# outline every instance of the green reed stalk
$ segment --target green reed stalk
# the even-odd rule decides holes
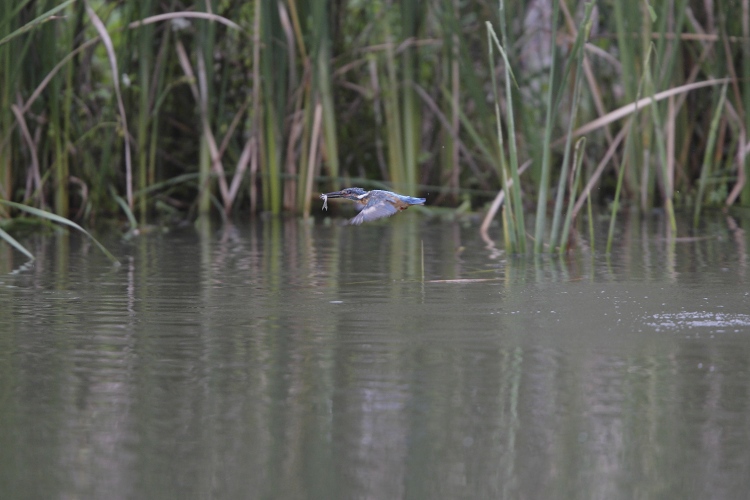
[[[138,58],[138,85],[139,93],[136,131],[137,151],[137,167],[136,182],[137,190],[143,191],[147,188],[149,181],[150,140],[154,138],[149,133],[151,118],[151,69],[154,65],[153,60],[154,30],[153,25],[141,26],[137,34]],[[153,0],[144,0],[139,3],[138,13],[142,19],[153,14]],[[138,201],[138,210],[142,224],[146,222],[147,208],[147,196],[139,196]]]
[[[307,158],[310,148],[310,135],[313,117],[313,106],[312,101],[314,93],[313,85],[306,85],[301,87],[294,99],[294,111],[291,117],[289,127],[290,131],[287,146],[287,151],[298,146],[300,151],[295,155],[293,160],[287,156],[287,163],[293,161],[297,179],[289,179],[290,183],[294,182],[294,193],[296,197],[293,202],[295,211],[301,212],[304,217],[309,217],[309,201],[312,197],[313,183],[308,186],[307,177]],[[291,25],[284,28],[289,31],[287,38],[293,38],[297,43],[297,59],[301,62],[305,72],[310,68],[311,64],[304,38],[302,34],[297,11],[297,0],[291,0],[288,5]],[[300,87],[307,74],[303,74],[301,78],[290,84]]]
[[[457,199],[460,188],[460,145],[456,138],[460,129],[457,120],[460,95],[452,91],[456,89],[457,80],[452,78],[457,62],[455,57],[449,56],[445,64],[446,71],[444,77],[446,81],[441,82],[441,86],[450,83],[451,91],[445,93],[450,99],[444,102],[445,106],[450,109],[450,115],[446,118],[446,122],[440,131],[441,137],[441,147],[439,153],[439,163],[441,167],[441,179],[445,179],[446,191],[451,198]]]
[[[674,180],[670,178],[667,165],[666,140],[664,136],[664,128],[658,104],[655,100],[655,92],[651,69],[649,65],[644,68],[644,76],[648,84],[647,87],[651,92],[652,101],[650,107],[653,122],[657,148],[659,155],[659,159],[664,187],[663,201],[672,231],[676,233],[676,222],[673,205],[673,196],[671,187]]]
[[[547,108],[546,115],[544,137],[542,145],[543,149],[540,181],[539,182],[535,230],[534,253],[541,253],[543,249],[546,226],[546,207],[550,182],[552,133],[555,113],[555,88],[556,56],[556,37],[559,14],[559,2],[554,2],[553,11],[550,27],[552,31],[550,52],[553,56],[551,60],[546,104]]]
[[[320,77],[320,84],[319,88],[321,97],[321,103],[323,107],[323,128],[324,132],[323,139],[325,143],[326,151],[326,164],[330,176],[334,178],[338,178],[340,174],[339,155],[339,151],[337,135],[337,121],[334,104],[333,91],[330,76],[330,55],[328,49],[320,54],[318,58]]]
[[[216,44],[216,27],[214,23],[199,22],[197,33],[198,46],[196,48],[196,74],[198,81],[198,104],[200,111],[202,126],[200,160],[202,196],[212,200],[215,195],[214,183],[212,179],[215,168],[214,162],[218,153],[213,136],[212,128],[217,120],[215,117],[220,116],[221,112],[217,100],[214,73],[214,52]],[[210,205],[204,197],[201,201],[202,214],[208,214]],[[223,206],[219,206],[219,212],[224,213]]]
[[[260,61],[261,33],[261,11],[260,4],[262,0],[256,0],[253,8],[252,35],[252,77],[253,83],[251,96],[253,105],[251,110],[250,133],[255,139],[255,146],[251,161],[248,194],[251,214],[255,214],[258,209],[257,182],[257,175],[259,168],[259,164],[262,158],[263,144],[264,139],[261,128],[262,116],[262,91]]]
[[[593,255],[595,248],[595,229],[593,213],[591,199],[590,191],[586,194],[587,200],[587,211],[589,231],[589,237],[590,241],[589,243],[590,249]]]
[[[653,122],[645,114],[639,127],[639,137],[642,147],[635,150],[644,154],[633,165],[641,165],[640,187],[639,191],[641,196],[640,203],[641,211],[645,212],[654,206],[655,191],[657,182],[656,173],[652,167],[654,150],[659,148],[662,143],[658,135],[660,131],[655,129]],[[642,52],[653,54],[654,46],[651,42],[653,16],[656,16],[647,1],[639,10],[640,16],[640,27],[639,34],[641,38]],[[655,92],[654,83],[649,72],[649,65],[641,69],[645,78],[643,86],[645,95],[652,97]],[[633,168],[632,172],[637,172],[638,168]],[[636,159],[637,152],[632,158]]]
[[[64,217],[69,217],[70,194],[69,189],[70,165],[69,146],[72,142],[73,127],[72,118],[73,113],[74,73],[74,65],[72,61],[66,64],[64,89],[62,101],[62,121],[60,147],[56,161],[56,177],[55,181],[57,193],[56,198],[56,213]],[[67,31],[64,42],[66,49],[73,50],[72,32]]]
[[[123,130],[125,161],[125,170],[126,198],[128,202],[128,206],[132,209],[133,203],[133,192],[132,165],[130,143],[130,132],[128,127],[127,116],[120,88],[120,73],[118,67],[118,62],[115,53],[113,42],[104,24],[94,10],[88,3],[85,3],[86,11],[87,15],[98,33],[106,50],[112,76],[112,82],[121,122]]]
[[[658,35],[656,45],[657,60],[662,61],[656,74],[658,86],[662,87],[679,78],[679,73],[675,70],[683,47],[683,43],[680,37],[670,36],[676,33],[680,33],[684,30],[686,18],[688,11],[688,0],[677,0],[672,6],[672,2],[662,2],[662,10],[658,16],[659,23],[657,27]]]
[[[441,134],[444,138],[440,154],[440,162],[442,166],[442,178],[446,178],[451,197],[457,197],[460,183],[460,168],[459,155],[460,145],[458,140],[461,122],[460,117],[460,82],[459,75],[461,43],[460,36],[460,28],[457,24],[456,17],[457,4],[456,0],[442,0],[442,28],[445,42],[443,46],[444,62],[442,66],[440,87],[444,89],[443,95],[447,98],[444,102],[446,107],[450,108],[450,118],[446,122],[441,130]]]
[[[149,113],[151,114],[149,146],[148,163],[146,186],[152,185],[156,182],[157,152],[160,137],[159,128],[163,98],[166,96],[170,89],[167,78],[168,74],[167,54],[171,51],[171,30],[165,30],[161,39],[159,51],[155,61],[153,78],[151,84],[149,95],[151,101],[149,105]]]
[[[137,220],[135,216],[128,206],[126,201],[120,196],[117,193],[113,186],[110,186],[110,192],[113,198],[120,207],[125,215],[129,222],[131,232],[138,228],[138,224]]]
[[[503,204],[501,211],[501,219],[503,223],[503,233],[504,245],[507,253],[519,253],[515,250],[517,247],[515,240],[515,235],[513,231],[511,231],[514,223],[512,219],[509,219],[508,212],[509,204]]]
[[[314,182],[308,182],[308,176],[314,179],[315,172],[308,172],[309,167],[314,167],[315,157],[311,164],[308,157],[314,152],[317,156],[317,145],[313,145],[311,138],[314,132],[314,123],[315,119],[314,112],[316,107],[313,101],[313,90],[309,85],[304,93],[300,111],[303,115],[301,119],[302,130],[300,144],[301,144],[297,170],[298,170],[297,183],[297,210],[305,216],[309,215],[307,210],[308,202],[307,200],[311,198]],[[338,188],[338,180],[334,179],[334,190]]]
[[[500,176],[505,197],[505,202],[502,210],[505,246],[508,253],[520,253],[521,250],[519,246],[525,244],[525,232],[521,238],[516,238],[518,231],[516,227],[516,219],[514,212],[514,205],[509,201],[513,196],[510,191],[507,162],[505,155],[504,142],[500,109],[500,101],[498,93],[498,88],[495,77],[496,73],[494,60],[493,41],[505,60],[506,81],[511,80],[510,66],[504,50],[500,44],[490,23],[487,21],[488,39],[488,49],[493,95],[494,99],[497,135],[497,146],[500,168]],[[517,186],[517,182],[513,182],[514,194],[520,192]],[[509,133],[509,145],[514,143],[515,137]],[[513,115],[509,113],[508,121],[513,124]]]
[[[567,247],[570,228],[572,224],[573,212],[574,206],[580,183],[581,167],[585,152],[586,138],[582,137],[576,143],[574,151],[573,164],[573,169],[572,174],[574,178],[570,184],[569,193],[568,205],[564,222],[560,244],[558,249],[560,254],[564,253]]]
[[[410,45],[405,47],[401,57],[402,79],[401,91],[402,95],[403,143],[403,178],[404,182],[403,189],[408,195],[416,195],[417,171],[417,166],[420,143],[421,111],[418,101],[415,96],[414,85],[416,81],[416,69],[417,59],[414,47]],[[417,9],[420,3],[418,0],[402,0],[400,4],[401,8],[401,36],[405,39],[412,37],[416,39],[418,35],[417,30],[419,13]]]
[[[421,244],[421,282],[424,283],[425,274],[424,269],[424,240],[422,239],[420,240]]]
[[[450,71],[451,98],[450,103],[450,139],[448,140],[449,146],[444,157],[448,162],[447,166],[450,171],[450,184],[453,196],[458,197],[458,190],[461,183],[461,164],[459,160],[461,147],[459,137],[461,130],[461,120],[459,111],[461,99],[461,79],[459,75],[459,61],[461,57],[461,42],[460,31],[452,29],[451,44],[450,50],[451,54],[449,67]],[[453,13],[459,10],[458,0],[453,0],[451,3]],[[451,27],[455,24],[451,22]]]
[[[10,108],[14,98],[14,89],[19,78],[19,69],[23,67],[23,57],[19,58],[17,51],[18,41],[14,41],[11,34],[20,31],[15,29],[15,18],[19,9],[25,5],[24,1],[17,7],[13,7],[11,2],[0,2],[0,56],[0,199],[12,199],[13,193],[14,172],[13,167],[14,145],[12,141],[14,116]],[[9,212],[5,206],[0,206],[0,217],[9,217]]]
[[[746,22],[742,24],[742,33],[743,37],[742,42],[741,57],[742,63],[742,99],[744,110],[744,127],[746,131],[750,131],[750,23]],[[745,206],[750,205],[750,182],[746,182],[742,190],[740,197],[741,203]],[[744,168],[746,179],[750,179],[750,155],[744,155],[744,164],[738,166],[739,170]],[[750,11],[750,0],[742,0],[742,11],[746,13]]]
[[[47,22],[55,20],[54,16],[78,0],[67,0],[62,3],[51,8],[47,11],[41,14],[34,19],[15,30],[3,36],[0,40],[0,46],[5,44],[27,32],[34,29]],[[7,3],[6,8],[3,12],[3,16],[0,20],[3,26],[10,26],[13,20],[28,4],[32,3],[31,0],[27,0],[16,3],[15,5],[11,2]]]
[[[611,253],[616,219],[619,209],[619,202],[627,164],[627,157],[623,155],[617,182],[615,196],[612,205],[612,210],[606,248],[606,254]],[[639,117],[639,110],[638,103],[640,100],[642,89],[647,77],[647,71],[642,74],[637,88],[634,102],[635,108],[632,116],[627,125],[628,129],[627,136],[625,141],[624,150],[627,151],[632,147],[633,135],[633,125]],[[644,67],[649,68],[650,60],[652,54],[651,45],[646,53],[644,63]]]
[[[583,72],[583,55],[584,45],[588,40],[592,25],[591,16],[594,5],[592,1],[586,4],[583,22],[584,29],[579,30],[571,54],[576,59],[576,73],[570,115],[563,159],[559,178],[549,242],[549,250],[553,251],[556,246],[562,217],[562,204],[566,192],[565,187],[567,181],[570,161],[570,154],[573,136],[581,94],[581,84]],[[561,246],[566,243],[564,237]]]
[[[321,143],[320,139],[323,107],[319,101],[315,106],[312,128],[311,132],[310,151],[307,157],[308,163],[305,168],[306,182],[303,192],[305,195],[303,202],[302,212],[305,217],[309,216],[311,210],[312,196],[312,190],[314,183],[314,179],[316,172],[316,159],[318,156],[318,149]]]
[[[281,71],[276,68],[283,68],[284,55],[278,47],[279,43],[277,36],[282,39],[284,34],[280,32],[276,5],[272,2],[257,0],[255,8],[261,8],[261,38],[262,42],[261,57],[261,76],[263,83],[263,154],[261,164],[264,209],[274,214],[279,214],[282,206],[281,175],[282,165],[280,148],[281,140],[281,122],[283,118],[284,101],[283,96],[284,82]]]
[[[506,189],[506,200],[513,205],[513,213],[516,220],[513,226],[515,230],[515,238],[518,244],[518,253],[526,253],[526,232],[523,207],[517,148],[515,139],[516,137],[515,116],[513,102],[512,84],[514,80],[507,54],[503,51],[505,62],[505,89],[509,143],[508,147],[511,176],[513,183],[511,191]],[[499,0],[499,22],[501,30],[502,42],[503,47],[509,47],[506,23],[505,0]],[[493,32],[496,43],[498,39]]]
[[[385,57],[386,77],[382,85],[384,97],[383,101],[386,130],[386,141],[388,153],[388,163],[390,180],[396,190],[403,190],[406,182],[404,158],[404,149],[402,123],[400,118],[403,114],[398,97],[398,84],[394,44],[388,22],[383,22],[387,47],[384,56]]]
[[[619,209],[620,198],[627,164],[627,160],[623,157],[618,174],[614,199],[612,203],[610,221],[606,249],[607,254],[611,253],[616,220]],[[629,121],[627,127],[629,128],[625,142],[624,148],[626,151],[632,139],[633,131],[632,126],[637,117],[637,112]]]
[[[69,199],[69,166],[68,145],[72,142],[70,138],[71,128],[71,112],[73,85],[73,64],[71,60],[64,65],[63,72],[51,81],[47,104],[49,111],[49,133],[51,138],[50,145],[51,153],[48,157],[51,162],[51,174],[53,181],[53,203],[56,213],[63,217],[68,217]],[[50,51],[46,51],[40,59],[41,67],[38,68],[41,74],[47,74],[55,67],[60,53],[68,53],[73,50],[73,32],[55,24],[49,24],[39,30],[40,42],[42,46],[55,47]],[[53,2],[49,2],[44,8],[52,6]],[[42,148],[48,143],[42,143]],[[40,162],[47,162],[40,158]]]
[[[636,54],[638,45],[633,38],[633,27],[640,26],[642,19],[640,8],[633,8],[633,5],[625,2],[614,2],[614,21],[617,38],[618,56],[621,66],[621,82],[624,93],[625,102],[634,102],[639,83],[638,79],[639,69]],[[643,151],[640,142],[640,137],[634,137],[625,142],[631,146],[623,149],[622,164],[640,165],[642,160],[638,153]],[[629,192],[634,193],[639,192],[637,169],[633,168],[626,172],[625,182]]]
[[[725,102],[728,84],[726,82],[722,87],[721,93],[713,115],[711,120],[710,127],[703,159],[697,194],[695,202],[693,225],[696,229],[699,224],[701,209],[704,199],[705,189],[711,173],[718,128],[721,120]]]
[[[202,134],[200,138],[198,157],[199,185],[198,204],[198,213],[200,216],[209,215],[211,207],[211,193],[210,180],[211,162],[210,151],[207,138]]]
[[[0,229],[0,240],[4,241],[9,244],[17,250],[22,253],[31,260],[35,260],[35,257],[13,237],[1,228]]]
[[[466,133],[481,154],[485,162],[491,165],[497,165],[496,170],[498,177],[502,174],[497,162],[498,152],[488,144],[485,139],[477,129],[469,116],[459,107],[459,116],[461,127]],[[453,98],[451,92],[444,87],[440,88],[447,102],[451,102]],[[498,146],[495,142],[494,147]]]
[[[469,116],[466,106],[460,105],[467,97],[469,102],[480,103],[486,100],[486,82],[480,79],[479,74],[474,66],[474,58],[468,47],[472,47],[473,41],[469,33],[462,31],[460,12],[456,12],[458,2],[454,0],[444,0],[443,16],[441,18],[441,27],[445,34],[444,39],[449,40],[452,45],[450,49],[444,44],[445,71],[441,71],[440,89],[446,106],[450,106],[452,112],[457,104],[459,124],[452,123],[455,131],[460,130],[468,134],[484,157],[484,161],[488,167],[493,169],[499,179],[501,175],[500,166],[497,160],[499,153],[493,149],[498,145],[495,139],[496,131],[494,110],[486,106],[478,106],[472,109]],[[454,81],[454,73],[453,68],[458,65],[458,81]],[[450,143],[454,144],[455,135],[452,131]],[[451,72],[446,68],[449,61],[451,65]],[[456,95],[458,89],[462,92]]]

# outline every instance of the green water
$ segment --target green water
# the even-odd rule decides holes
[[[267,220],[239,226],[173,230],[125,241],[99,234],[123,264],[115,269],[95,248],[74,234],[25,239],[23,243],[39,258],[32,264],[3,246],[0,256],[0,495],[5,499],[68,498],[126,499],[195,498],[372,498],[536,498],[744,498],[750,490],[750,303],[747,220],[716,218],[701,230],[706,239],[667,241],[662,219],[624,221],[611,258],[583,249],[569,258],[509,258],[480,240],[476,224],[438,221],[407,212],[382,223],[352,227],[287,220]]]

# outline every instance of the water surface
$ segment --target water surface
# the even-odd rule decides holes
[[[116,269],[92,246],[74,234],[31,238],[22,242],[39,258],[31,265],[5,247],[0,262],[0,486],[3,498],[608,498],[742,498],[750,489],[750,311],[746,219],[717,218],[701,228],[701,239],[665,239],[664,221],[656,219],[624,221],[613,256],[606,257],[581,236],[581,249],[568,257],[509,257],[480,240],[476,224],[431,220],[414,212],[359,228],[295,220],[258,220],[246,225],[177,229],[127,240],[100,235],[123,263]]]

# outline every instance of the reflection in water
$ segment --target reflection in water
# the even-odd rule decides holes
[[[285,498],[528,498],[741,497],[750,487],[749,410],[750,328],[745,221],[714,220],[703,229],[710,239],[662,240],[663,221],[634,219],[625,224],[617,253],[609,258],[581,251],[565,257],[497,258],[497,250],[485,248],[474,225],[433,222],[409,213],[384,223],[353,228],[294,220],[260,220],[249,226],[202,227],[107,244],[124,264],[118,270],[74,234],[23,242],[39,257],[30,267],[6,252],[0,283],[0,490],[19,498],[79,497],[94,498],[226,497]]]

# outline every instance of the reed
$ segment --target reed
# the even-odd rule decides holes
[[[507,118],[509,141],[508,151],[509,157],[510,172],[513,183],[512,189],[508,191],[506,182],[505,188],[513,207],[513,211],[510,215],[514,221],[511,227],[516,229],[514,238],[517,243],[517,249],[519,253],[526,253],[526,231],[519,168],[518,152],[515,140],[516,134],[512,86],[511,81],[514,81],[507,55],[503,51],[505,62],[505,94],[507,109]],[[506,19],[507,14],[504,0],[500,0],[499,5],[499,22],[501,29],[501,34],[504,46],[509,47],[508,31]]]
[[[623,185],[626,178],[625,173],[629,170],[633,170],[627,168],[627,158],[624,158],[619,170],[616,185],[614,198],[612,202],[610,220],[606,248],[605,252],[609,255],[612,250],[617,217],[620,207],[620,199],[623,189]],[[648,78],[645,72],[639,81],[634,98],[634,114],[628,122],[624,150],[629,152],[637,135],[633,133],[634,125],[639,118],[639,109],[638,105],[642,102],[640,98],[644,82]],[[648,67],[651,50],[646,55],[645,67]],[[652,105],[655,99],[653,95],[650,99]]]
[[[325,161],[329,175],[333,178],[337,178],[340,174],[337,122],[331,77],[331,46],[330,33],[324,2],[316,2],[312,7],[313,26],[317,26],[311,34],[314,38],[313,68],[313,87],[315,99],[320,102],[321,118],[325,156]],[[313,184],[307,184],[305,194],[305,200],[312,199]],[[318,172],[316,157],[310,156],[313,162],[309,168],[313,174]],[[304,213],[308,213],[309,200]],[[313,127],[313,138],[315,136]]]
[[[549,240],[549,248],[551,252],[557,247],[560,228],[562,221],[562,206],[566,191],[565,186],[568,180],[569,160],[575,125],[579,106],[583,68],[583,46],[588,40],[592,25],[591,19],[594,3],[587,3],[582,23],[584,30],[579,30],[571,54],[570,62],[575,61],[575,81],[573,89],[573,95],[562,163],[560,170],[558,185]],[[575,199],[575,191],[570,190],[570,199]],[[566,243],[567,238],[563,235],[561,249]],[[573,66],[568,65],[564,74]]]
[[[556,43],[555,36],[550,36],[551,46],[549,52],[552,56],[549,73],[548,91],[546,97],[546,115],[542,148],[541,174],[538,187],[534,247],[534,253],[541,253],[545,241],[547,201],[551,175],[551,149],[553,126],[557,100],[555,96],[555,79],[557,62],[556,53]],[[556,32],[559,15],[559,2],[554,2],[553,12],[551,18],[552,33]]]
[[[572,179],[569,183],[569,196],[565,219],[563,223],[562,234],[558,251],[562,255],[568,247],[568,242],[570,230],[573,220],[575,198],[579,188],[582,168],[582,164],[584,157],[586,138],[582,137],[576,143],[574,151],[572,175]],[[591,244],[593,247],[593,230],[590,231]],[[591,217],[591,211],[588,216]]]
[[[617,217],[620,207],[620,199],[623,188],[625,173],[627,169],[625,163],[621,163],[618,174],[614,197],[611,206],[610,222],[608,232],[605,254],[610,254],[612,250]],[[635,120],[631,119],[629,123],[629,127],[630,129],[625,140],[625,145],[626,149],[630,145],[633,136],[632,131],[632,125]]]
[[[712,118],[703,159],[700,177],[698,184],[698,188],[693,215],[693,227],[697,228],[700,221],[700,216],[706,188],[712,169],[712,165],[715,161],[714,152],[716,145],[718,129],[725,103],[728,85],[726,82],[722,87],[721,93],[718,99]]]
[[[517,226],[521,225],[520,231],[523,231],[522,218],[517,223],[513,213],[514,205],[506,201],[511,198],[508,170],[508,160],[505,155],[504,141],[499,97],[495,80],[495,71],[493,51],[493,45],[497,47],[498,51],[505,56],[505,52],[497,38],[491,24],[487,22],[488,38],[488,50],[492,83],[497,132],[497,150],[499,154],[500,175],[502,183],[503,193],[505,193],[505,204],[502,212],[503,232],[506,250],[511,253],[520,253],[523,244],[525,249],[525,232],[521,233],[521,239],[517,238],[519,230]],[[507,58],[505,58],[505,73],[506,81],[511,81],[511,72]],[[512,124],[515,120],[509,110],[508,123]],[[515,137],[509,132],[509,143],[514,144]],[[518,182],[514,182],[516,185],[515,194],[521,194],[517,186]],[[512,102],[512,98],[508,102]]]
[[[149,144],[158,140],[150,131],[152,124],[153,117],[151,109],[153,105],[154,98],[150,92],[159,90],[153,88],[152,78],[158,78],[158,76],[152,77],[152,73],[163,71],[164,64],[154,66],[153,47],[155,43],[154,36],[155,27],[151,24],[142,27],[136,41],[138,50],[138,107],[136,131],[136,155],[137,175],[136,190],[144,191],[149,186],[149,177],[153,183],[152,151]],[[138,11],[136,15],[140,17],[148,17],[154,14],[154,4],[152,0],[146,0],[138,3]],[[138,210],[142,223],[146,222],[148,206],[147,196],[139,196],[138,201]],[[153,134],[157,134],[156,127],[153,127]],[[163,81],[163,77],[157,80]]]
[[[667,142],[664,132],[664,126],[659,107],[655,99],[656,93],[654,83],[653,74],[647,57],[646,65],[643,72],[645,87],[649,91],[651,102],[648,108],[652,119],[650,131],[650,137],[655,144],[657,152],[655,159],[661,168],[662,194],[663,203],[672,231],[676,232],[676,224],[672,201],[673,189],[673,179],[669,168],[666,154]],[[642,209],[646,209],[652,205],[652,193],[655,188],[655,183],[650,176],[644,175],[641,183],[645,186],[642,190]],[[648,157],[644,159],[643,169],[650,172],[651,166],[649,162],[653,156],[649,150]],[[657,54],[657,50],[653,50],[649,54]]]
[[[742,86],[741,102],[737,103],[739,109],[744,109],[744,123],[739,126],[745,131],[744,138],[747,139],[747,132],[750,131],[750,22],[746,22],[750,12],[750,0],[742,0],[743,21],[741,27],[742,41],[740,54],[742,63],[741,69],[742,79],[741,88]],[[746,206],[750,205],[750,183],[745,180],[750,176],[750,156],[741,148],[739,156],[740,160],[737,165],[739,178],[744,180],[743,183],[738,182],[741,192],[741,203]],[[733,204],[737,197],[733,191],[727,199],[727,205]],[[740,138],[744,135],[740,133]],[[744,177],[741,172],[745,172]]]

